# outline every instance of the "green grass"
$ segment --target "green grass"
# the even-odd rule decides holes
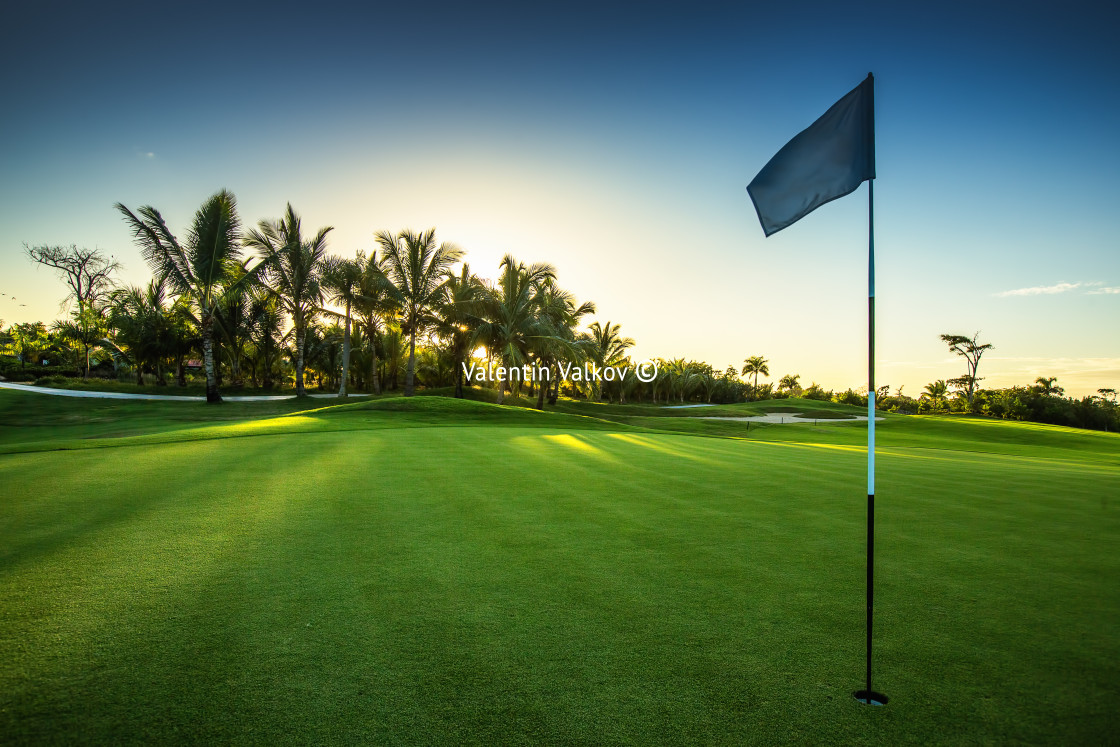
[[[0,448],[0,474],[0,735],[12,743],[616,743],[1103,743],[1120,731],[1120,518],[1120,438],[1113,434],[968,419],[890,417],[880,425],[875,684],[893,698],[885,709],[861,707],[849,694],[863,683],[864,424],[747,426],[593,406],[550,414],[428,397],[346,403],[269,403],[111,402],[0,392]]]

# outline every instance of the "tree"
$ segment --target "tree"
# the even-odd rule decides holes
[[[101,347],[108,332],[107,320],[101,310],[92,305],[82,304],[71,312],[71,319],[67,321],[56,321],[51,329],[63,340],[81,346],[84,360],[84,369],[83,378],[89,378],[91,353],[96,348]]]
[[[928,399],[932,404],[934,410],[939,410],[947,401],[948,385],[946,381],[942,380],[938,380],[927,385],[920,399]]]
[[[326,237],[333,227],[322,227],[313,238],[303,239],[301,231],[301,220],[289,203],[282,218],[274,221],[263,220],[258,223],[258,228],[250,231],[245,240],[246,245],[258,251],[267,278],[279,298],[281,305],[291,318],[296,344],[295,366],[296,370],[296,396],[307,396],[304,379],[306,334],[309,325],[320,310],[325,295],[322,283],[327,248]]]
[[[464,262],[458,275],[449,273],[444,288],[444,296],[440,304],[441,316],[436,325],[437,334],[448,342],[449,352],[452,358],[456,398],[463,398],[463,367],[477,339],[477,330],[482,321],[480,317],[481,309],[479,303],[485,295],[485,287],[480,280],[471,273],[469,265]]]
[[[8,347],[10,352],[19,359],[21,369],[25,368],[28,361],[36,362],[43,352],[49,347],[50,341],[47,335],[46,328],[42,322],[14,324],[7,330],[5,343]]]
[[[188,295],[181,295],[173,301],[168,312],[168,320],[170,324],[169,335],[172,350],[171,355],[175,363],[176,373],[176,382],[179,387],[186,387],[185,359],[192,351],[200,348],[199,324],[191,309],[190,299]]]
[[[592,301],[577,305],[574,295],[558,286],[554,278],[547,278],[538,286],[539,317],[549,333],[535,336],[530,340],[530,347],[540,366],[549,372],[549,379],[538,386],[537,397],[537,409],[543,409],[546,393],[550,404],[555,405],[559,395],[559,372],[558,365],[561,360],[568,360],[575,364],[590,347],[590,337],[581,341],[577,331],[584,316],[595,313],[596,308]]]
[[[250,315],[251,292],[258,283],[248,284],[233,283],[219,295],[214,306],[215,326],[221,341],[221,350],[228,361],[232,382],[236,386],[243,385],[244,375],[242,364],[246,359],[246,350],[250,342],[252,321]],[[236,280],[246,269],[248,260],[243,260],[241,269],[234,272],[232,277]]]
[[[785,391],[793,393],[799,389],[799,374],[790,374],[782,377],[780,380],[777,388],[779,392]]]
[[[250,349],[249,357],[255,384],[259,368],[261,385],[264,389],[271,389],[273,385],[273,375],[282,360],[284,313],[279,304],[278,298],[270,289],[258,286],[251,289],[248,309]]]
[[[43,246],[29,247],[24,243],[25,253],[32,261],[55,270],[62,274],[70,290],[70,296],[64,303],[64,308],[72,299],[78,306],[70,321],[60,323],[65,338],[82,345],[86,353],[83,377],[89,378],[89,353],[104,333],[103,314],[96,309],[99,303],[105,300],[113,285],[111,274],[121,267],[112,257],[105,257],[99,249],[78,248],[75,244],[68,247],[58,246]],[[78,328],[88,324],[93,326],[86,328]]]
[[[25,253],[32,261],[56,270],[63,275],[71,293],[73,300],[81,306],[91,306],[105,299],[113,284],[111,275],[120,268],[120,263],[111,257],[107,257],[98,249],[78,248],[75,244],[68,247],[58,246],[41,246],[29,247],[24,243]]]
[[[341,380],[338,395],[342,399],[348,396],[347,389],[349,375],[351,351],[351,323],[353,306],[361,291],[361,282],[365,262],[363,254],[360,250],[354,260],[331,258],[327,260],[324,276],[324,286],[331,302],[345,304]]]
[[[324,327],[318,323],[313,323],[308,327],[305,346],[306,363],[314,373],[317,387],[322,388],[325,376],[327,387],[332,387],[341,371],[342,363],[342,346],[344,331],[336,322]]]
[[[386,274],[386,264],[384,255],[380,256],[374,250],[367,259],[363,252],[358,252],[358,261],[362,266],[362,272],[354,302],[354,307],[359,316],[359,322],[369,348],[369,386],[374,394],[381,394],[381,389],[377,349],[381,339],[380,322],[387,317],[395,317],[403,298]]]
[[[415,349],[417,336],[431,328],[436,320],[433,312],[438,306],[447,277],[455,263],[463,257],[463,251],[453,244],[447,243],[436,245],[435,232],[434,228],[418,234],[405,229],[395,236],[385,231],[378,232],[375,237],[385,256],[388,274],[402,297],[402,331],[409,335],[409,347],[408,364],[405,382],[405,397],[414,395],[415,367]]]
[[[758,385],[758,375],[769,376],[768,361],[761,356],[752,356],[745,360],[742,370],[742,375],[747,376],[753,375],[754,379],[752,391],[752,400],[754,399]]]
[[[620,324],[612,323],[608,320],[605,325],[595,322],[590,325],[589,330],[590,337],[589,356],[598,367],[604,368],[618,364],[624,357],[627,350],[635,344],[633,338],[620,336]],[[601,388],[597,380],[592,388],[595,394],[601,397]]]
[[[171,233],[159,212],[149,205],[138,208],[139,217],[121,203],[115,204],[133,231],[135,239],[146,261],[157,277],[163,277],[173,293],[188,295],[200,326],[206,381],[207,403],[220,403],[222,399],[218,390],[213,352],[215,306],[223,291],[235,290],[237,285],[251,283],[261,269],[261,263],[246,273],[240,264],[240,221],[237,214],[235,196],[227,190],[221,190],[210,197],[197,211],[185,242],[181,242]]]
[[[551,331],[540,319],[541,286],[547,281],[555,278],[555,269],[549,264],[526,265],[507,253],[500,264],[500,275],[494,287],[486,290],[478,305],[482,321],[478,327],[478,339],[484,342],[491,353],[497,356],[501,367],[508,369],[525,365],[530,351],[530,339],[539,335],[548,335]],[[497,402],[502,404],[508,383],[504,378],[499,383]]]
[[[995,347],[991,344],[978,344],[979,331],[971,339],[963,335],[941,334],[939,339],[948,344],[950,351],[955,353],[965,358],[968,370],[963,378],[964,389],[969,407],[971,410],[976,385],[979,380],[977,376],[978,366],[983,353]]]
[[[144,288],[129,286],[115,289],[109,297],[108,310],[108,322],[115,334],[110,342],[135,368],[137,384],[143,384],[142,374],[145,366],[155,373],[158,385],[166,385],[162,375],[162,363],[174,354],[174,323],[172,317],[172,308],[168,303],[165,286],[160,278],[155,278]]]
[[[1044,396],[1056,396],[1060,397],[1064,394],[1064,390],[1061,386],[1056,386],[1057,377],[1038,377],[1035,381],[1036,385],[1035,390],[1040,394]]]
[[[694,373],[691,362],[687,362],[681,357],[667,362],[666,367],[668,375],[668,390],[670,397],[675,391],[680,402],[684,403],[686,396],[696,383]]]

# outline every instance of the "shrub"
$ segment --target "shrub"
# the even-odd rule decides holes
[[[40,386],[48,387],[60,385],[65,385],[73,381],[73,377],[69,377],[64,375],[52,374],[53,375],[43,376],[37,379],[35,383]]]
[[[825,390],[819,385],[814,382],[811,386],[802,393],[801,398],[810,400],[827,401],[831,401],[834,393],[830,390]]]

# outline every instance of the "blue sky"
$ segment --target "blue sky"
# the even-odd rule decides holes
[[[879,381],[914,394],[927,382],[964,373],[936,337],[943,332],[975,333],[997,346],[980,368],[989,386],[1028,383],[1040,375],[1055,376],[1075,395],[1120,385],[1120,180],[1120,56],[1114,41],[1119,14],[1098,4],[1009,4],[770,4],[554,4],[413,5],[271,4],[266,9],[195,3],[168,10],[152,4],[29,4],[9,10],[0,46],[0,85],[6,114],[0,122],[0,317],[5,323],[55,317],[64,286],[22,256],[22,243],[98,245],[125,262],[127,282],[145,281],[146,269],[112,203],[153,204],[181,231],[204,198],[223,186],[236,192],[245,224],[277,216],[289,200],[311,226],[334,225],[331,248],[340,255],[371,247],[374,230],[436,227],[439,238],[461,244],[475,273],[492,277],[503,253],[557,265],[560,282],[637,340],[636,355],[703,359],[721,368],[756,353],[769,357],[772,371],[840,389],[865,383],[866,186],[765,240],[744,188],[773,153],[873,70],[876,76]]]

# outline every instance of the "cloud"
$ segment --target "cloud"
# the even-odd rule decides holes
[[[1101,281],[1092,281],[1090,282],[1077,282],[1073,283],[1061,282],[1048,286],[1038,286],[1004,291],[992,294],[996,297],[1006,297],[1048,295],[1060,294],[1082,289],[1086,295],[1111,295],[1120,294],[1120,286],[1107,286]]]
[[[994,294],[997,297],[1047,295],[1064,293],[1074,290],[1083,286],[1083,283],[1069,283],[1062,282],[1049,286],[1038,286],[1005,291]]]

